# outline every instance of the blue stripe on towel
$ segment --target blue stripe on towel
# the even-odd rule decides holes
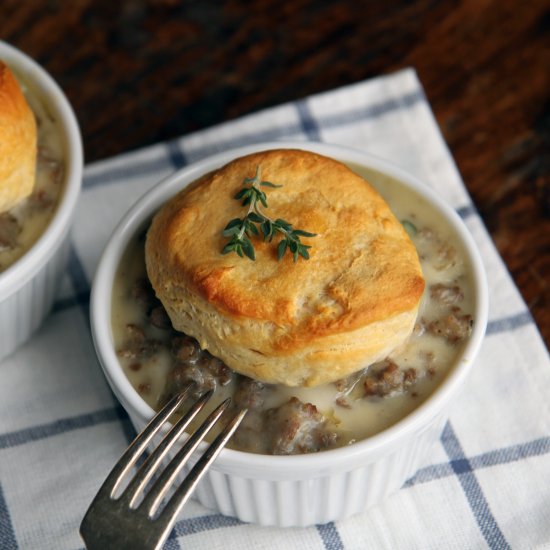
[[[533,457],[545,455],[550,453],[550,437],[543,437],[538,439],[493,450],[472,457],[468,460],[473,471],[498,465],[502,465]],[[419,470],[404,484],[404,488],[432,481],[451,476],[455,473],[452,462],[446,462],[428,466]]]
[[[479,469],[521,460],[531,457],[540,456],[550,453],[550,437],[544,437],[522,444],[518,444],[503,448],[490,451],[486,453],[472,457],[470,461],[474,469]]]
[[[168,151],[168,156],[173,167],[177,170],[187,165],[187,161],[185,156],[177,140],[172,140],[166,144]]]
[[[300,124],[290,124],[284,127],[280,127],[265,129],[255,132],[243,134],[229,140],[222,140],[193,149],[187,153],[191,162],[200,160],[213,154],[244,146],[265,142],[276,141],[286,138],[287,139],[300,136],[302,130]]]
[[[450,423],[448,421],[442,434],[441,441],[445,450],[451,461],[451,466],[454,472],[457,476],[462,487],[475,518],[482,533],[490,548],[494,549],[503,550],[510,548],[491,511],[481,487],[473,471],[472,465],[465,455],[460,443]]]
[[[310,111],[307,100],[296,101],[294,105],[296,108],[304,134],[312,141],[321,141],[319,125]]]
[[[417,471],[412,477],[407,480],[403,486],[404,489],[416,485],[436,480],[454,475],[453,469],[450,463],[439,463],[441,464],[436,464],[425,467]]]
[[[98,170],[91,174],[86,172],[83,179],[83,190],[112,183],[125,182],[134,178],[157,174],[157,173],[169,170],[172,165],[172,160],[168,156],[164,158],[149,159],[144,161],[136,160],[129,161],[122,167],[118,166],[109,168],[104,171]]]
[[[398,98],[392,99],[351,110],[350,111],[322,116],[316,117],[319,121],[319,126],[323,128],[334,128],[357,122],[361,120],[367,120],[377,118],[398,110],[407,109],[419,103],[426,102],[426,98],[422,90],[415,90]]]
[[[172,530],[172,531],[168,538],[165,542],[162,548],[162,550],[179,550],[182,548],[181,547],[178,541],[177,536],[174,530]]]
[[[335,524],[332,522],[322,525],[316,526],[318,532],[323,542],[324,546],[326,550],[343,550],[344,546]]]
[[[133,442],[133,441],[138,435],[133,425],[128,416],[126,411],[121,407],[120,414],[121,428],[128,445]],[[113,394],[113,399],[117,399],[116,398]]]
[[[69,251],[68,270],[76,299],[76,303],[82,308],[87,323],[89,323],[89,299],[90,284],[73,242],[71,242]],[[88,299],[80,300],[77,297],[86,297],[88,294]]]
[[[472,216],[477,214],[477,210],[473,204],[470,204],[456,209],[457,214],[464,220]]]
[[[3,550],[17,550],[18,546],[8,506],[4,497],[2,486],[0,484],[0,548]]]
[[[489,335],[512,331],[532,323],[534,324],[534,321],[529,311],[528,311],[488,322],[486,334]]]
[[[0,450],[22,445],[79,429],[91,427],[109,422],[118,421],[129,424],[129,420],[124,410],[121,406],[111,408],[105,409],[89,413],[61,419],[45,424],[34,426],[11,432],[0,434]]]
[[[54,313],[61,312],[76,306],[86,307],[89,302],[90,296],[90,290],[85,290],[72,296],[64,298],[58,299],[54,304],[52,311]]]

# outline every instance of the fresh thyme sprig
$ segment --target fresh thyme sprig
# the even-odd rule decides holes
[[[261,187],[276,188],[282,187],[271,182],[261,180],[260,175],[261,171],[258,165],[254,178],[246,177],[243,181],[244,188],[237,193],[234,198],[242,201],[242,206],[248,206],[248,210],[244,218],[236,218],[230,221],[223,230],[223,237],[231,237],[230,241],[223,247],[221,254],[227,254],[235,251],[240,257],[247,256],[250,260],[255,260],[255,253],[253,244],[249,237],[262,235],[264,241],[271,242],[276,235],[280,234],[282,237],[277,248],[278,261],[282,259],[288,249],[292,255],[295,263],[301,255],[304,259],[309,259],[309,246],[302,243],[299,237],[313,237],[317,235],[300,229],[294,229],[291,223],[279,218],[274,220],[265,215],[260,207],[268,208],[267,197]]]

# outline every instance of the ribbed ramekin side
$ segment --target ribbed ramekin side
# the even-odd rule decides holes
[[[68,250],[68,238],[64,237],[49,259],[30,280],[25,283],[15,292],[0,302],[0,361],[12,353],[30,337],[40,326],[52,308],[58,284],[66,265]]]
[[[225,515],[236,517],[242,521],[268,526],[288,527],[321,524],[346,518],[365,511],[399,490],[403,485],[425,461],[431,447],[440,435],[444,422],[444,416],[437,416],[432,423],[401,446],[398,450],[350,471],[338,471],[315,478],[298,480],[279,480],[253,479],[225,473],[212,469],[198,487],[195,498],[202,504]]]

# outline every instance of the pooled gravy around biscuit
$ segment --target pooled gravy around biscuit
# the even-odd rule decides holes
[[[200,348],[195,340],[174,330],[167,315],[147,280],[144,262],[144,234],[136,236],[129,245],[121,261],[114,284],[112,302],[112,331],[117,354],[128,379],[151,407],[157,409],[192,380],[195,384],[192,399],[208,389],[215,388],[216,403],[232,395],[234,408],[245,406],[250,410],[232,440],[232,446],[240,450],[269,454],[299,454],[347,445],[375,434],[389,427],[420,405],[434,390],[456,362],[473,326],[473,288],[470,269],[463,250],[454,241],[452,232],[436,213],[411,191],[386,176],[357,167],[352,167],[374,185],[390,205],[397,218],[402,221],[418,251],[426,285],[413,335],[405,345],[385,359],[335,383],[311,388],[300,388],[265,384],[235,373],[219,360]]]
[[[49,111],[47,106],[38,93],[20,80],[20,84],[26,99],[36,118],[38,143],[37,152],[36,179],[32,194],[7,212],[0,212],[0,273],[9,267],[29,250],[45,230],[55,211],[63,189],[64,157],[61,134],[56,121]]]

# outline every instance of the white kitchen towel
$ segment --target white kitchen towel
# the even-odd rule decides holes
[[[261,550],[274,548],[339,550],[394,549],[550,548],[550,364],[548,353],[526,307],[487,234],[446,147],[414,70],[409,69],[276,107],[187,136],[87,166],[74,228],[69,265],[52,314],[31,341],[0,364],[0,549],[76,549],[84,547],[77,528],[98,487],[133,435],[130,423],[107,386],[92,346],[88,316],[90,284],[103,247],[120,217],[140,195],[176,169],[217,151],[252,143],[282,139],[320,141],[352,146],[393,161],[433,187],[462,217],[481,250],[490,283],[490,317],[487,335],[463,396],[456,403],[440,441],[421,469],[393,497],[366,513],[341,522],[308,528],[263,528],[220,516],[191,501],[165,547],[172,548]]]

